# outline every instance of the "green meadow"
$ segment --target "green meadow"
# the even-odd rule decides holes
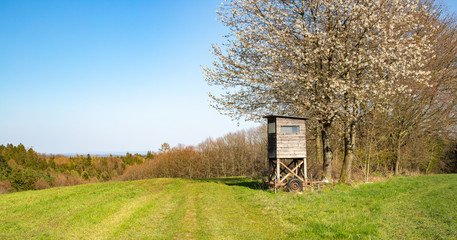
[[[327,186],[321,191],[307,191],[301,194],[285,192],[262,191],[257,181],[244,178],[228,178],[195,180],[181,179],[156,179],[122,182],[111,182],[15,193],[0,195],[0,239],[457,239],[457,175],[433,175],[435,176],[401,177],[382,182],[358,185],[351,187],[343,185]]]

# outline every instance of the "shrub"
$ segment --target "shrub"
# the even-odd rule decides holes
[[[50,186],[43,177],[39,179],[37,179],[39,180],[35,182],[35,189],[40,190],[50,188]]]
[[[8,193],[8,192],[11,187],[11,183],[8,181],[0,181],[0,194],[3,194]]]

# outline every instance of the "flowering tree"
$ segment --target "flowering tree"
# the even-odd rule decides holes
[[[342,120],[346,127],[345,135],[346,148],[342,176],[345,182],[350,179],[350,171],[353,152],[355,125],[360,118],[376,106],[386,103],[390,97],[400,93],[405,94],[409,93],[408,84],[404,84],[404,79],[412,79],[419,84],[427,84],[429,73],[422,70],[425,55],[430,53],[431,49],[427,34],[418,34],[423,26],[416,21],[419,16],[427,13],[416,0],[316,0],[312,1],[298,0],[235,0],[221,6],[220,19],[229,30],[226,43],[221,46],[214,46],[213,50],[216,60],[212,67],[204,68],[207,82],[211,85],[221,86],[225,93],[210,96],[213,100],[213,106],[221,112],[235,118],[243,117],[254,120],[265,114],[291,114],[299,116],[310,116],[317,120],[322,130],[322,141],[324,165],[324,177],[331,180],[332,151],[328,139],[327,132],[335,120]]]
[[[429,14],[421,15],[419,21],[424,27],[424,31],[418,34],[426,34],[433,44],[433,52],[427,57],[427,61],[425,67],[430,73],[429,83],[426,87],[415,84],[415,80],[410,82],[410,88],[412,91],[413,97],[406,95],[397,96],[390,101],[389,108],[389,115],[386,121],[386,127],[382,130],[390,136],[395,149],[394,172],[396,175],[400,173],[400,165],[403,161],[401,148],[407,144],[412,135],[419,133],[426,135],[440,135],[444,138],[450,137],[455,130],[457,118],[457,31],[457,16],[446,14],[445,7],[431,0],[424,3],[428,6],[427,10]],[[428,172],[429,163],[425,172]],[[431,151],[433,155],[433,145]]]

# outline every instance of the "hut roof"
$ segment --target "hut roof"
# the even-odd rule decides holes
[[[312,118],[300,117],[287,116],[281,115],[268,115],[263,117],[264,118],[286,118],[293,119],[308,120]]]

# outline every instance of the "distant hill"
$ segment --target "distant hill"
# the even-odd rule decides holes
[[[349,187],[345,185],[327,186],[320,192],[308,190],[302,194],[282,192],[261,191],[258,182],[244,178],[223,178],[192,180],[176,179],[157,179],[133,181],[100,183],[22,192],[0,195],[0,239],[336,239],[457,239],[457,175],[436,175],[428,176],[395,178],[388,181]]]

